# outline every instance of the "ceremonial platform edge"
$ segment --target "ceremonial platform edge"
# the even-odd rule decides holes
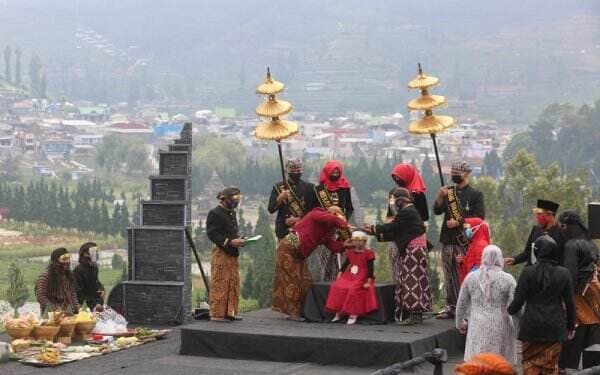
[[[348,326],[342,323],[305,323],[285,320],[281,314],[267,310],[260,310],[243,315],[244,321],[228,323],[201,321],[181,326],[181,337],[180,354],[225,358],[285,362],[308,362],[326,365],[340,365],[362,367],[381,367],[408,360],[437,347],[447,349],[450,355],[459,355],[464,353],[464,338],[457,333],[453,320],[426,319],[423,325],[404,327],[393,324]]]

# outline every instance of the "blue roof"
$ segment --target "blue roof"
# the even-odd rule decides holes
[[[158,136],[164,136],[168,134],[178,133],[182,132],[183,124],[177,123],[169,123],[167,124],[162,124],[158,125],[153,128],[154,133]]]

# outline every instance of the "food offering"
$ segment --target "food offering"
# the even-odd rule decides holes
[[[11,343],[11,358],[24,364],[39,367],[55,367],[64,364],[135,347],[164,337],[170,330],[159,330],[143,327],[139,327],[135,329],[127,329],[127,323],[123,318],[115,315],[110,319],[119,330],[127,333],[129,337],[118,337],[96,333],[89,335],[98,321],[107,324],[108,312],[93,313],[82,311],[74,316],[68,316],[62,311],[48,312],[48,318],[40,321],[34,314],[26,315],[18,319],[11,316],[3,316],[3,322],[6,327],[29,330],[34,338],[30,336],[20,337],[14,337]],[[72,343],[67,333],[74,331],[77,337]]]
[[[85,339],[91,333],[94,328],[96,324],[96,319],[94,315],[88,310],[82,310],[76,315],[75,320],[76,324],[75,329],[75,338],[81,340]]]
[[[2,318],[3,325],[9,335],[14,339],[20,339],[29,337],[36,326],[40,324],[40,323],[35,315],[30,313],[26,314],[18,318],[14,318],[11,313],[6,313]]]

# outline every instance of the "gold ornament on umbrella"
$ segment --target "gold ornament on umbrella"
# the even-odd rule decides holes
[[[256,89],[256,94],[267,95],[267,100],[260,104],[256,109],[256,114],[261,117],[271,118],[269,120],[257,126],[255,133],[256,138],[264,140],[275,140],[277,143],[282,177],[285,185],[287,186],[287,180],[285,175],[281,145],[281,140],[290,137],[298,132],[298,124],[278,118],[289,113],[293,110],[292,104],[286,101],[276,99],[276,94],[281,93],[285,88],[284,84],[272,78],[269,67],[267,73],[265,80]]]
[[[438,95],[433,95],[429,94],[429,88],[438,84],[440,80],[436,77],[424,75],[420,62],[418,65],[418,75],[408,83],[408,89],[419,89],[421,92],[421,96],[412,100],[407,104],[410,110],[424,111],[424,116],[420,119],[409,124],[409,132],[412,134],[429,134],[432,138],[441,184],[445,185],[441,168],[436,138],[436,134],[454,126],[454,118],[447,116],[443,116],[433,115],[432,109],[444,105],[446,101],[445,97]]]

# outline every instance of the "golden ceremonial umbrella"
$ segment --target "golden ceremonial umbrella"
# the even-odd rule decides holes
[[[292,104],[286,101],[276,99],[276,94],[280,93],[286,88],[284,84],[273,79],[269,68],[267,68],[267,75],[262,84],[257,87],[256,92],[263,95],[268,95],[268,99],[256,108],[256,114],[261,117],[271,118],[270,120],[257,126],[255,133],[255,138],[266,140],[275,140],[277,143],[282,179],[287,188],[287,179],[286,179],[282,153],[281,140],[298,133],[298,124],[278,118],[289,113],[293,110]]]
[[[418,75],[407,84],[410,89],[421,89],[421,96],[412,100],[408,104],[409,110],[417,110],[424,111],[425,116],[416,121],[412,122],[409,126],[409,132],[412,134],[429,134],[432,138],[441,185],[445,185],[440,161],[436,138],[436,134],[454,126],[454,118],[447,116],[443,116],[433,115],[432,109],[440,106],[446,103],[445,97],[437,95],[430,95],[427,88],[439,84],[439,79],[435,77],[424,75],[420,62],[418,65]]]

